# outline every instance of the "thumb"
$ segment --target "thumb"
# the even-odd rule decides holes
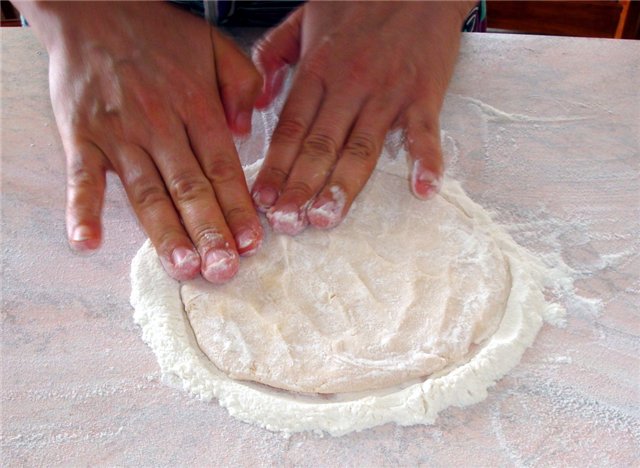
[[[218,88],[225,112],[228,125],[233,132],[239,134],[249,133],[251,129],[251,117],[255,101],[260,92],[262,81],[260,75],[251,61],[233,41],[217,30],[213,30],[213,41]]]
[[[267,33],[254,49],[253,54],[253,60],[263,76],[263,83],[262,90],[256,102],[256,108],[266,108],[280,92],[286,73],[286,66],[297,63],[300,53],[302,16],[304,7],[300,7],[279,25]]]

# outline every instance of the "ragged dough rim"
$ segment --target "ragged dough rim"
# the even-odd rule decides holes
[[[546,302],[543,293],[544,287],[563,273],[551,271],[525,249],[517,244],[501,227],[494,223],[484,209],[467,196],[457,181],[446,179],[440,195],[463,210],[493,237],[508,261],[512,279],[512,288],[502,320],[497,331],[465,364],[430,377],[423,381],[395,391],[379,392],[369,395],[358,394],[349,399],[337,401],[318,401],[232,379],[216,369],[198,347],[184,310],[180,294],[180,284],[165,273],[150,242],[146,241],[133,259],[131,272],[132,286],[131,303],[135,309],[134,321],[141,326],[143,339],[152,349],[164,374],[176,376],[185,390],[204,400],[215,398],[233,416],[243,421],[253,423],[270,430],[288,433],[307,431],[325,432],[337,436],[392,422],[402,425],[432,424],[440,411],[450,406],[468,406],[487,398],[487,389],[516,365],[527,347],[532,344],[545,319],[555,322],[564,315],[564,309],[556,304]]]

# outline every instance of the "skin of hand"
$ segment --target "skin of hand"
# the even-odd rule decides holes
[[[260,76],[251,61],[231,41],[200,18],[164,3],[136,2],[16,2],[47,49],[50,57],[49,76],[52,105],[67,158],[67,229],[70,245],[79,250],[97,249],[102,239],[101,218],[107,170],[113,170],[119,175],[136,215],[154,245],[166,271],[177,280],[191,279],[199,273],[210,282],[217,283],[230,279],[239,268],[239,256],[254,253],[262,241],[262,228],[248,190],[230,130],[240,134],[249,132],[253,107],[262,85]]]
[[[439,190],[444,169],[440,144],[439,115],[458,54],[462,23],[474,2],[309,2],[297,10],[280,25],[268,33],[255,49],[253,57],[264,78],[263,88],[256,107],[267,107],[280,90],[288,65],[298,64],[290,92],[283,108],[262,168],[252,189],[252,195],[257,208],[265,213],[274,231],[291,235],[299,233],[309,224],[319,228],[332,228],[341,222],[375,167],[386,135],[391,128],[400,127],[404,130],[405,142],[410,159],[410,187],[417,198],[428,199]]]

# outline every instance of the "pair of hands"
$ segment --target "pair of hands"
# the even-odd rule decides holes
[[[232,41],[200,19],[166,4],[124,3],[18,3],[50,53],[50,86],[53,108],[67,158],[67,227],[70,244],[81,251],[99,247],[106,170],[114,170],[120,177],[134,211],[151,240],[168,274],[181,281],[200,274],[213,284],[229,280],[239,269],[239,255],[250,255],[258,249],[264,236],[255,208],[265,212],[274,231],[294,235],[310,224],[319,228],[331,228],[341,221],[374,168],[388,129],[403,127],[411,165],[410,186],[416,196],[426,199],[438,190],[443,168],[439,135],[439,114],[458,51],[460,28],[469,5],[453,3],[329,2],[307,3],[266,36],[255,49],[254,61],[260,72]],[[268,106],[281,89],[287,66],[299,64],[262,168],[250,196],[231,135],[250,133],[252,108]]]

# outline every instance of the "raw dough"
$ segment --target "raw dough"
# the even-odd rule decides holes
[[[495,332],[504,313],[511,286],[508,262],[488,231],[445,195],[424,203],[413,197],[408,190],[404,161],[382,161],[345,223],[330,231],[311,229],[296,237],[273,235],[267,227],[265,244],[256,256],[243,260],[239,275],[226,285],[212,285],[202,280],[184,283],[181,290],[182,299],[199,346],[215,366],[233,379],[250,380],[291,391],[329,393],[365,391],[398,385],[465,361],[475,347]]]
[[[405,381],[403,386],[361,392],[317,395],[289,392],[250,382],[233,379],[216,367],[202,351],[185,314],[180,284],[165,273],[151,244],[147,240],[132,262],[132,304],[135,308],[134,319],[141,326],[142,336],[155,353],[164,376],[200,398],[207,400],[214,398],[236,418],[285,433],[310,430],[338,435],[392,422],[402,425],[432,424],[441,410],[453,405],[461,407],[486,399],[488,388],[518,363],[525,350],[534,340],[544,320],[560,324],[565,311],[559,305],[546,301],[543,292],[546,286],[571,282],[566,270],[546,268],[540,260],[521,247],[478,205],[469,199],[457,182],[446,178],[440,196],[434,201],[418,204],[415,214],[407,213],[405,204],[419,203],[407,196],[407,170],[400,162],[382,161],[368,185],[371,192],[382,178],[381,189],[398,204],[388,206],[383,224],[360,214],[374,209],[363,195],[347,223],[361,225],[361,237],[389,228],[384,238],[371,240],[377,247],[345,239],[345,246],[360,251],[363,259],[345,270],[325,268],[325,261],[341,261],[322,249],[316,264],[324,275],[338,272],[348,278],[346,282],[337,281],[335,291],[319,289],[324,295],[312,295],[322,286],[305,282],[299,291],[286,290],[303,298],[316,297],[328,304],[331,292],[345,294],[346,301],[358,302],[349,288],[363,286],[356,277],[359,272],[372,271],[369,295],[360,311],[365,315],[374,298],[398,298],[412,289],[409,262],[423,277],[422,283],[413,283],[419,292],[429,291],[430,282],[445,283],[443,275],[452,274],[454,265],[460,275],[467,271],[469,276],[450,279],[451,291],[431,290],[436,299],[466,297],[467,308],[458,305],[459,315],[449,315],[451,322],[441,328],[451,335],[434,340],[438,334],[425,325],[434,319],[428,316],[423,323],[424,340],[413,330],[410,316],[397,320],[377,315],[381,310],[365,316],[365,323],[381,341],[368,340],[374,350],[382,354],[385,335],[393,343],[393,335],[383,333],[373,324],[394,323],[409,329],[408,339],[445,360],[414,359],[401,353],[414,345],[396,342],[399,366],[413,364],[398,372],[379,361],[366,366],[385,370],[375,379],[354,372],[360,366],[342,367],[358,379],[354,387],[325,368],[325,376],[315,383],[303,382],[308,390],[320,382],[346,388],[362,388]],[[276,277],[260,277],[253,267],[262,257],[242,260],[242,275],[256,275],[255,282],[243,286],[240,293],[249,297]],[[329,323],[329,337],[322,348],[343,356],[358,349],[360,358],[370,351],[345,340],[343,349],[329,347],[345,331]],[[271,127],[264,124],[265,132],[258,132],[240,146],[240,154],[260,154],[257,150],[264,149]],[[316,237],[319,247],[328,242],[325,234],[311,230],[295,241],[282,237],[268,239],[267,249],[279,243],[309,242]],[[440,247],[429,245],[417,250],[418,234],[431,237],[439,229],[445,234]],[[392,290],[386,280],[397,273],[408,280]],[[411,234],[405,241],[392,240],[391,230],[410,230]],[[302,384],[295,370],[286,377],[282,368],[281,377],[296,385]],[[443,365],[447,365],[426,378],[406,381],[412,375],[426,374]],[[376,256],[383,260],[376,270],[368,270],[368,262]],[[291,257],[277,258],[268,268],[277,269],[278,262],[293,264]],[[230,344],[224,359],[229,363],[231,354],[244,355]],[[427,216],[429,222],[417,232],[414,224]],[[277,108],[273,115],[259,114],[267,124],[275,119]],[[276,381],[261,369],[261,379],[272,384]],[[444,250],[457,241],[460,247],[448,253]],[[251,364],[242,363],[245,372],[251,377]],[[192,295],[186,302],[194,304],[199,300]],[[312,259],[303,257],[296,268]],[[358,339],[367,343],[367,335],[362,333]],[[414,369],[416,362],[424,366],[420,371]],[[281,325],[285,330],[292,325],[284,321]],[[190,306],[193,319],[199,314]],[[458,228],[450,226],[449,221],[456,221]],[[475,308],[484,303],[489,309]],[[276,295],[285,290],[275,287]],[[386,309],[396,313],[402,308]],[[399,161],[406,156],[400,150]],[[483,313],[487,321],[478,320]],[[346,318],[339,323],[352,323]],[[460,296],[465,287],[468,294]],[[388,179],[388,173],[397,175]]]

